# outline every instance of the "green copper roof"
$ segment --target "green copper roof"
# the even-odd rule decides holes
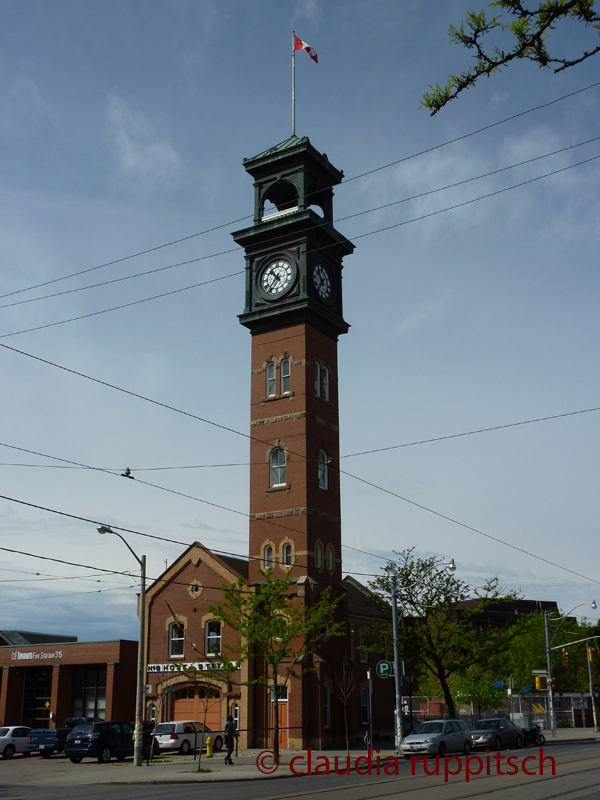
[[[270,148],[268,150],[253,157],[243,159],[244,163],[252,161],[280,153],[284,152],[303,144],[310,144],[308,137],[304,137],[301,139],[294,135],[285,141]]]

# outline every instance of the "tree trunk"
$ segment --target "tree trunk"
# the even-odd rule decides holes
[[[274,672],[273,679],[274,694],[273,707],[273,723],[274,735],[273,750],[278,759],[279,757],[279,724],[278,693],[277,674]]]
[[[445,702],[448,715],[451,719],[456,717],[456,711],[454,701],[451,694],[450,689],[447,682],[445,678],[440,678],[440,684],[443,690]]]

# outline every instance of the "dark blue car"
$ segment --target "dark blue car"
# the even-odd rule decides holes
[[[100,763],[108,763],[113,756],[118,760],[123,760],[128,756],[132,756],[134,751],[134,726],[131,722],[110,721],[104,722],[77,725],[68,736],[64,751],[73,763],[79,763],[84,758],[97,758]]]

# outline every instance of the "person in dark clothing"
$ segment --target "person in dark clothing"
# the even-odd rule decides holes
[[[234,740],[238,738],[238,735],[236,726],[232,716],[230,715],[225,725],[224,732],[224,738],[227,751],[224,762],[225,764],[234,765],[231,757],[234,747]]]

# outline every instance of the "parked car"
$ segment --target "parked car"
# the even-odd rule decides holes
[[[409,759],[412,755],[423,754],[433,754],[442,756],[447,752],[461,752],[467,755],[471,750],[471,733],[465,723],[461,720],[434,720],[418,724],[412,733],[403,739],[401,746],[401,751],[405,758]]]
[[[65,749],[65,753],[73,763],[79,763],[84,758],[92,757],[103,763],[108,763],[113,756],[118,760],[123,760],[134,753],[134,723],[119,721],[106,721],[101,723],[83,724],[75,726],[67,738]],[[151,744],[151,737],[146,734],[143,741],[144,745],[144,756],[149,755]]]
[[[158,723],[154,729],[155,752],[160,752],[176,750],[184,755],[195,749],[205,748],[206,738],[210,735],[213,739],[213,751],[220,751],[223,746],[223,738],[220,733],[216,733],[199,721],[187,720],[189,721],[174,721]]]
[[[29,736],[29,748],[31,752],[38,751],[43,758],[49,758],[54,752],[61,753],[64,749],[67,738],[75,726],[79,724],[98,722],[102,720],[94,718],[67,718],[62,728],[52,729],[31,729]]]
[[[21,753],[25,756],[30,755],[31,751],[29,747],[29,738],[30,728],[22,726],[5,726],[0,728],[0,752],[5,759],[11,759],[17,753]]]
[[[490,719],[481,719],[471,727],[471,735],[473,747],[484,747],[496,750],[500,750],[503,747],[508,747],[513,746],[518,748],[522,746],[524,739],[523,730],[514,724],[509,720],[502,718],[494,718]]]

